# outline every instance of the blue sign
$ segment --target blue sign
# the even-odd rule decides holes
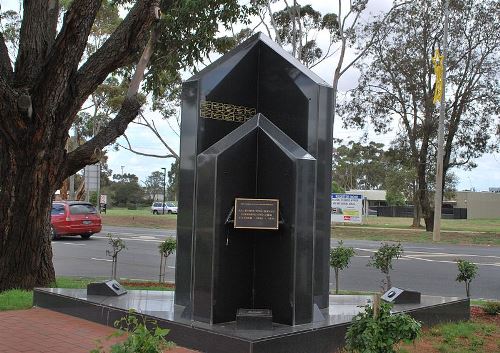
[[[348,194],[342,194],[332,193],[331,196],[332,199],[362,199],[363,197],[362,195]]]

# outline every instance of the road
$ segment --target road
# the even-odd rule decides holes
[[[460,258],[476,263],[479,267],[479,276],[471,283],[472,298],[500,299],[500,247],[417,244],[404,243],[405,255],[400,259],[395,261],[391,277],[393,285],[403,288],[419,290],[423,294],[449,296],[465,296],[465,284],[454,281],[458,270],[454,259]],[[163,230],[108,226],[103,228],[102,232],[93,236],[88,241],[77,237],[69,237],[53,242],[54,260],[56,275],[64,276],[105,277],[111,274],[111,259],[106,254],[107,245],[106,233],[119,234],[125,242],[128,248],[118,255],[118,276],[122,278],[154,280],[158,279],[160,258],[157,245],[168,237],[175,237],[175,230]],[[344,244],[355,248],[356,254],[349,268],[340,273],[340,288],[346,290],[363,290],[376,291],[380,289],[383,276],[378,270],[366,266],[370,256],[379,246],[380,242],[347,240]],[[168,258],[166,279],[173,282],[175,274],[175,254]],[[335,286],[332,272],[330,288]],[[338,243],[332,239],[332,246]]]

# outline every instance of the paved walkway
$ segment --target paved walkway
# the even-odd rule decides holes
[[[0,353],[16,353],[21,352],[28,353],[88,353],[96,347],[96,340],[101,339],[106,349],[118,340],[106,340],[105,338],[116,330],[106,326],[41,308],[33,308],[28,310],[17,310],[0,312]],[[171,353],[196,353],[194,351],[179,347],[167,352]]]

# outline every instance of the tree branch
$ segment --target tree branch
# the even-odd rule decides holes
[[[102,149],[114,141],[118,137],[124,133],[128,125],[137,115],[140,109],[141,105],[137,97],[126,97],[119,112],[111,122],[90,140],[73,151],[67,154],[67,159],[62,172],[61,180],[73,175],[87,165],[97,163],[101,156]]]
[[[41,72],[53,44],[56,33],[59,5],[57,0],[50,0],[40,1],[24,0],[23,5],[23,15],[20,32],[20,36],[18,54],[15,65],[15,75],[16,81],[19,86],[30,85],[39,74]],[[75,0],[74,2],[84,2]],[[84,28],[77,28],[81,30]]]
[[[273,13],[270,6],[270,1],[266,1],[266,3],[267,9],[269,13],[271,26],[272,26],[275,32],[275,39],[277,43],[281,46],[283,45],[283,42],[279,33],[279,31],[276,23],[273,16]]]
[[[137,151],[133,149],[126,135],[124,135],[122,136],[126,139],[128,146],[128,147],[122,145],[118,143],[117,145],[124,149],[129,151],[135,154],[149,157],[162,158],[169,158],[173,157],[176,158],[176,156],[172,155],[159,155],[146,153]]]
[[[150,38],[145,48],[134,73],[133,77],[119,112],[113,120],[90,140],[73,151],[69,153],[64,167],[62,173],[62,180],[74,174],[85,166],[91,164],[95,163],[99,160],[102,149],[124,133],[129,123],[135,119],[139,112],[141,105],[137,97],[138,90],[146,68],[152,55],[158,34],[158,29],[152,31]]]
[[[408,1],[396,5],[391,8],[384,16],[382,20],[379,25],[379,30],[374,31],[374,32],[370,40],[363,50],[348,64],[345,68],[340,71],[340,76],[341,76],[353,65],[362,57],[366,54],[366,53],[371,47],[375,41],[380,31],[380,29],[395,9],[410,3],[410,1]],[[351,30],[358,18],[358,16],[357,16],[355,21],[351,27]]]
[[[65,125],[69,126],[82,105],[90,94],[104,81],[109,74],[119,68],[133,63],[137,58],[137,54],[142,51],[147,41],[153,21],[156,19],[157,14],[155,10],[160,0],[139,0],[113,33],[99,49],[93,54],[88,59],[77,72],[74,87],[68,88],[66,95],[69,97],[77,97],[77,99],[69,100],[60,107],[59,112],[61,119]]]
[[[161,142],[176,159],[180,158],[179,157],[177,153],[171,148],[161,136],[154,125],[154,121],[153,123],[153,127],[146,118],[141,114],[142,118],[143,118],[147,125],[150,129],[157,137]]]
[[[6,78],[7,83],[8,82],[12,79],[13,73],[13,72],[8,51],[3,35],[4,34],[0,32],[0,77],[2,77]]]
[[[74,0],[65,14],[61,30],[46,61],[46,63],[33,90],[35,99],[33,103],[35,113],[37,107],[53,107],[52,110],[46,111],[46,116],[53,116],[57,107],[59,102],[74,101],[74,99],[65,99],[64,95],[68,87],[73,81],[73,77],[83,54],[94,20],[102,0]],[[16,63],[16,76],[17,72],[18,63]]]

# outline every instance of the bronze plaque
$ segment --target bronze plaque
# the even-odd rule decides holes
[[[277,230],[279,227],[279,200],[275,199],[258,199],[236,198],[235,201],[235,205],[234,228],[259,229],[266,229]]]

